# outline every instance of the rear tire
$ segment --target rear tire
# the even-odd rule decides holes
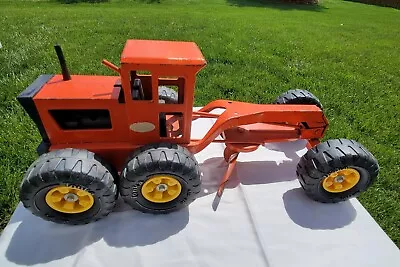
[[[25,207],[35,215],[49,221],[57,223],[70,224],[74,225],[81,224],[86,224],[100,219],[108,215],[114,207],[117,196],[117,188],[114,182],[115,172],[93,153],[86,150],[68,148],[50,152],[39,157],[30,167],[27,171],[20,186],[20,199]],[[89,195],[92,201],[91,206],[86,210],[81,212],[71,213],[61,212],[55,209],[48,200],[49,194],[58,188],[64,188],[66,187],[71,188],[76,191],[80,191]],[[67,200],[65,194],[61,201],[65,203]],[[76,199],[75,208],[82,199]],[[60,195],[60,192],[55,192]]]
[[[178,93],[172,89],[165,86],[159,86],[158,89],[159,96],[159,100],[163,101],[163,103],[168,104],[177,104],[178,102]]]
[[[159,214],[172,212],[184,208],[194,201],[201,188],[200,171],[197,161],[187,149],[175,144],[152,144],[143,147],[134,152],[127,162],[121,174],[120,187],[120,193],[125,202],[135,209],[143,212]],[[147,185],[152,179],[156,179],[156,177],[166,177],[171,180],[179,182],[179,193],[171,200],[164,200],[160,198],[160,202],[156,202],[146,195],[143,187]],[[171,193],[168,191],[162,193],[164,198],[166,193]],[[167,184],[158,182],[158,186]],[[158,193],[150,189],[149,193]],[[158,191],[158,188],[153,189]]]
[[[376,179],[379,171],[379,166],[375,157],[360,144],[353,140],[339,139],[334,139],[321,143],[309,150],[306,154],[302,156],[298,164],[296,173],[299,181],[308,196],[317,201],[327,203],[334,203],[344,201],[350,198],[358,196],[362,192],[367,190]],[[349,176],[343,175],[338,175],[338,173],[345,173],[348,172]],[[332,180],[334,176],[335,181],[331,186]],[[338,188],[335,187],[337,183]]]
[[[178,102],[178,93],[172,89],[165,86],[160,86],[158,87],[159,99],[159,103],[166,104],[177,104]],[[167,136],[166,121],[166,114],[164,113],[160,113],[159,123],[160,125],[160,136],[165,137]]]
[[[306,90],[300,89],[292,89],[282,94],[276,99],[274,103],[277,104],[304,104],[315,105],[322,109],[322,105],[317,97],[313,95],[313,94]]]

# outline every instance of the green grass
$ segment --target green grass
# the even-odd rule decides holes
[[[362,203],[396,244],[400,247],[400,166],[400,129],[399,125],[400,101],[398,90],[400,86],[400,10],[341,1],[325,0],[319,7],[278,4],[262,1],[226,0],[158,1],[112,1],[108,3],[94,4],[83,3],[67,5],[54,1],[0,1],[0,41],[4,47],[0,49],[0,174],[0,213],[1,227],[5,226],[18,201],[18,187],[25,170],[36,157],[35,148],[41,139],[35,127],[14,98],[40,74],[61,72],[52,48],[53,43],[62,43],[71,72],[78,74],[112,74],[99,63],[104,57],[117,64],[125,41],[130,38],[181,40],[193,40],[200,46],[208,61],[208,67],[198,75],[195,105],[203,105],[212,100],[221,98],[269,104],[278,94],[291,88],[306,88],[319,97],[330,120],[330,127],[326,138],[342,137],[356,139],[365,145],[378,158],[381,168],[379,179],[372,188],[359,198]]]

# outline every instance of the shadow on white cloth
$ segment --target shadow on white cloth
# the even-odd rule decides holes
[[[160,215],[144,214],[133,210],[119,214],[116,216],[109,216],[97,222],[86,225],[77,226],[61,225],[44,221],[37,217],[26,220],[22,219],[21,223],[16,230],[10,242],[6,255],[9,261],[22,265],[32,265],[41,263],[45,263],[60,259],[77,253],[85,247],[102,239],[109,245],[115,247],[125,247],[144,246],[154,244],[175,234],[182,230],[187,224],[189,220],[189,216],[188,207],[172,214]],[[125,210],[127,205],[123,205]],[[19,219],[16,213],[16,219]]]
[[[285,209],[292,221],[302,227],[312,229],[334,229],[341,228],[349,224],[355,219],[357,212],[349,201],[337,203],[319,203],[307,197],[303,189],[299,188],[291,189],[284,193],[282,197]],[[295,159],[291,161],[285,161],[277,166],[276,162],[262,161],[242,162],[238,162],[231,178],[225,186],[226,190],[236,188],[239,184],[246,185],[251,185],[275,183],[287,181],[292,181],[298,179],[294,175],[294,171],[299,161]],[[202,191],[199,197],[211,194],[215,194],[218,188],[220,180],[226,168],[226,164],[223,158],[212,158],[203,163],[205,173],[202,182]],[[241,170],[245,170],[246,176],[241,175]]]
[[[293,222],[302,227],[312,229],[325,229],[323,230],[331,229],[331,230],[344,227],[353,221],[358,214],[352,204],[348,201],[337,203],[330,203],[328,204],[316,202],[308,198],[305,194],[302,188],[295,188],[284,193],[283,198],[284,206],[287,213]]]
[[[44,221],[30,214],[24,208],[18,208],[10,221],[10,225],[20,222],[12,237],[6,252],[6,256],[9,261],[22,265],[31,265],[50,262],[76,254],[87,246],[102,239],[111,247],[131,247],[152,245],[168,238],[180,232],[189,222],[189,208],[165,215],[157,215],[145,214],[132,210],[119,199],[116,210],[106,218],[95,223],[81,226],[66,226]],[[350,202],[346,202],[334,205],[317,203],[307,198],[301,188],[288,190],[282,197],[286,211],[293,222],[305,228],[316,229],[331,229],[340,228],[352,222],[356,216],[356,211]],[[305,145],[283,144],[270,144],[265,146],[271,150],[284,151],[288,159],[278,163],[274,161],[265,161],[261,157],[260,161],[238,161],[236,168],[231,179],[227,184],[225,192],[240,186],[276,183],[295,180],[295,169],[299,159],[298,150]],[[215,157],[206,160],[201,164],[202,176],[202,189],[199,198],[205,197],[216,192],[227,165],[222,157]],[[264,206],[269,203],[259,203]]]

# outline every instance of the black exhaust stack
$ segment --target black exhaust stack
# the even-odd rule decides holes
[[[60,64],[62,72],[64,82],[65,81],[72,80],[68,70],[64,56],[60,45],[56,44],[54,47],[58,57]]]

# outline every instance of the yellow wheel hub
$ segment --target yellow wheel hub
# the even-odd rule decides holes
[[[51,189],[46,195],[45,200],[48,205],[53,209],[60,212],[73,214],[77,213],[81,213],[88,210],[92,207],[94,203],[94,199],[91,193],[85,190],[69,186],[58,186]]]
[[[181,192],[182,188],[180,182],[176,179],[171,176],[167,175],[157,175],[152,177],[144,183],[141,189],[142,194],[145,199],[152,202],[159,203],[165,203],[173,200],[177,198]]]
[[[328,177],[324,178],[323,182],[322,183],[324,189],[329,192],[334,193],[339,193],[343,192],[352,188],[358,183],[360,179],[360,175],[358,171],[354,169],[350,168],[346,168],[346,169],[339,170],[330,174]]]

